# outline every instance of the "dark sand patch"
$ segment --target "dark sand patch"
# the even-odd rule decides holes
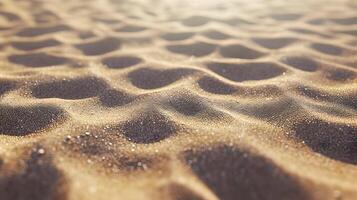
[[[111,89],[108,90],[106,90],[100,94],[100,100],[103,106],[110,107],[122,106],[131,102],[136,98],[132,95],[119,91]]]
[[[166,47],[169,51],[173,53],[182,54],[187,56],[191,56],[200,57],[205,56],[210,54],[215,50],[216,46],[212,44],[200,42],[196,43],[189,44],[175,45],[169,45]]]
[[[221,46],[220,53],[223,57],[230,58],[249,59],[256,59],[262,57],[264,54],[258,51],[242,45],[236,44],[234,45],[230,45],[222,47]]]
[[[102,60],[103,61],[101,62],[109,68],[116,69],[126,68],[131,66],[136,65],[142,62],[144,62],[140,58],[132,56],[110,56],[112,57],[107,57]]]
[[[39,106],[17,107],[13,107],[1,105],[0,108],[0,133],[2,134],[16,136],[25,136],[32,133],[42,130],[46,128],[60,120],[60,118],[64,117],[64,112],[60,109],[56,107],[52,106],[44,106],[46,105]]]
[[[47,67],[51,66],[62,65],[70,62],[71,61],[67,58],[60,56],[56,56],[44,53],[30,53],[26,54],[17,54],[9,56],[8,59],[11,63],[22,65],[28,67]]]
[[[165,116],[157,112],[148,112],[142,114],[131,120],[124,123],[121,127],[122,133],[131,141],[137,143],[153,143],[158,142],[167,138],[175,134],[177,130],[177,126]],[[137,125],[140,124],[140,126]]]
[[[281,60],[283,63],[291,66],[295,68],[303,71],[312,72],[316,71],[318,68],[318,63],[312,59],[302,56],[289,56],[291,57],[286,57]]]
[[[186,162],[197,176],[209,187],[213,190],[220,199],[229,200],[235,200],[239,197],[246,200],[265,200],[288,199],[295,200],[308,199],[307,195],[294,177],[290,175],[270,160],[259,155],[256,155],[241,149],[222,145],[223,146],[211,147],[210,149],[190,150],[183,153]]]
[[[183,25],[190,27],[202,26],[208,23],[211,19],[203,16],[191,16],[191,17],[184,19],[182,22]]]
[[[190,38],[195,34],[190,32],[177,33],[173,32],[174,33],[167,33],[161,36],[161,38],[162,38],[169,41],[176,41],[185,40]]]
[[[70,31],[71,29],[71,28],[65,25],[53,25],[55,26],[50,26],[40,27],[42,26],[36,27],[31,27],[25,28],[16,34],[19,36],[24,37],[32,37],[44,35],[48,34],[61,32],[66,31]]]
[[[266,48],[271,49],[279,49],[287,46],[291,44],[297,40],[294,38],[287,38],[281,37],[279,38],[254,38],[253,40],[258,44]]]
[[[334,45],[322,43],[313,43],[311,46],[313,49],[321,53],[331,55],[340,55],[345,51],[342,48]]]
[[[188,69],[176,69],[160,70],[148,68],[142,68],[137,70],[133,71],[129,74],[129,79],[131,80],[132,84],[139,88],[146,89],[155,89],[160,88],[166,86],[175,82],[181,78],[194,72],[194,70]]]
[[[36,152],[32,152],[28,159],[24,161],[24,169],[15,173],[11,175],[5,175],[0,169],[0,199],[9,200],[50,200],[48,199],[57,200],[67,200],[67,187],[63,173],[52,163],[52,159],[48,156],[43,155]]]
[[[198,80],[198,82],[199,86],[205,91],[210,93],[224,95],[231,94],[237,91],[236,90],[236,89],[232,86],[222,82],[216,79],[206,76]]]
[[[117,38],[107,37],[109,38],[104,38],[96,41],[79,44],[78,43],[75,47],[80,50],[86,55],[90,56],[99,55],[105,54],[119,49],[121,44],[120,40]]]
[[[97,96],[103,91],[107,88],[107,84],[103,80],[93,77],[81,77],[76,79],[69,79],[55,80],[52,82],[40,83],[32,88],[32,96],[39,98],[50,98],[71,99],[71,100],[89,98]]]
[[[44,39],[46,40],[32,41],[26,41],[12,42],[12,46],[17,49],[27,51],[35,50],[48,47],[52,47],[57,46],[61,44],[60,42],[54,39]]]
[[[314,151],[330,158],[344,162],[353,164],[357,164],[357,127],[351,125],[334,123],[317,119],[303,121],[295,125],[294,128],[297,137],[302,140]]]
[[[251,80],[262,80],[272,78],[280,75],[285,72],[284,68],[274,63],[264,62],[260,62],[258,63],[244,63],[240,64],[230,63],[208,63],[207,65],[209,69],[222,76],[233,81],[238,82],[246,81]]]

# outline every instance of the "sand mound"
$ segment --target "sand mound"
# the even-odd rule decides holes
[[[352,0],[304,0],[300,1],[264,0],[193,1],[183,0],[92,0],[80,1],[58,0],[3,0],[0,6],[0,200],[80,200],[84,199],[107,200],[111,199],[238,200],[308,200],[357,199],[357,13],[357,3]]]

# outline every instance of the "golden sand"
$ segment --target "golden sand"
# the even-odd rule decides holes
[[[192,200],[352,200],[357,199],[357,37],[357,2],[353,0],[238,0],[234,1],[186,0],[1,0],[0,5],[0,200],[135,200],[139,199]]]

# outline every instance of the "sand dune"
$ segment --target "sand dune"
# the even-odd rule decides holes
[[[0,200],[85,200],[133,199],[216,200],[311,200],[357,200],[357,37],[357,2],[353,0],[303,0],[299,1],[265,0],[196,1],[180,0],[90,0],[80,1],[58,0],[2,0],[0,6]]]

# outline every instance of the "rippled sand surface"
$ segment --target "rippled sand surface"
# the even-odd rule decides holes
[[[357,200],[357,4],[354,0],[238,0],[232,1],[192,0],[1,0],[0,5],[0,200],[139,200],[143,199],[188,200]]]

